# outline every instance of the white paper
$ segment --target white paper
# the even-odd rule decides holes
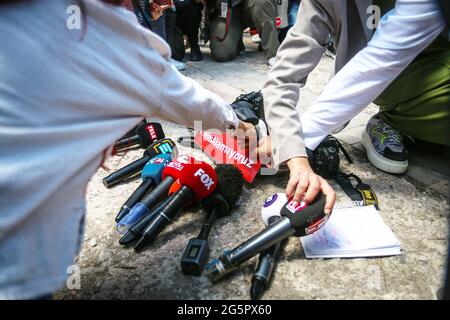
[[[401,254],[400,243],[389,227],[383,221],[377,210],[372,206],[348,208],[339,208],[334,210],[326,224],[316,232],[308,236],[302,237],[301,241],[305,254],[307,258],[359,257],[380,256],[397,255]]]

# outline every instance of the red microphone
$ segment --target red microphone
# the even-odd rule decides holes
[[[182,173],[178,178],[181,188],[173,194],[169,202],[150,223],[146,228],[141,238],[133,248],[137,251],[142,250],[145,246],[154,241],[159,234],[178,214],[182,209],[194,199],[198,201],[209,196],[215,189],[217,185],[217,175],[214,169],[207,163],[201,161],[197,161],[193,163],[184,164]]]

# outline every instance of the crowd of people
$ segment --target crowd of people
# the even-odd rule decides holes
[[[243,31],[250,26],[259,37],[266,61],[271,67],[263,90],[265,117],[270,135],[259,141],[258,152],[270,155],[275,168],[288,167],[291,173],[285,194],[296,202],[311,202],[321,190],[327,197],[325,213],[331,214],[336,194],[325,179],[313,171],[308,161],[307,150],[313,150],[330,134],[341,130],[352,118],[372,101],[380,105],[380,112],[370,119],[362,136],[362,142],[373,165],[383,171],[399,174],[408,170],[408,154],[404,144],[404,136],[444,146],[449,146],[450,82],[449,2],[434,0],[360,0],[356,1],[310,0],[294,1],[254,0],[79,0],[74,2],[81,8],[83,37],[66,28],[67,10],[74,0],[0,0],[0,166],[0,298],[38,298],[55,292],[65,282],[67,266],[71,265],[80,247],[84,226],[86,185],[103,160],[106,150],[144,117],[153,117],[191,127],[196,120],[202,120],[204,129],[255,131],[255,126],[238,118],[232,107],[218,96],[177,71],[184,68],[182,63],[188,43],[191,62],[204,59],[199,45],[200,37],[208,40],[212,58],[220,62],[231,61],[244,50]],[[305,114],[300,112],[300,90],[330,44],[332,38],[335,52],[335,75],[320,96]],[[367,8],[374,5],[380,8],[382,17],[375,31],[366,20],[370,18]]]
[[[199,45],[199,33],[205,41],[209,43],[212,57],[217,61],[224,62],[232,60],[246,50],[243,41],[243,31],[248,28],[252,29],[269,65],[273,65],[276,53],[281,42],[284,38],[288,29],[294,25],[296,18],[300,0],[287,0],[283,1],[267,0],[173,0],[165,1],[164,6],[162,0],[125,0],[124,5],[131,11],[135,12],[139,22],[146,28],[151,30],[162,38],[169,44],[172,54],[172,62],[178,70],[183,70],[186,66],[181,62],[185,56],[185,41],[190,49],[190,61],[202,61],[203,57]]]

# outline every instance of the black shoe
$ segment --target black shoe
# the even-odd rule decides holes
[[[201,61],[203,60],[203,56],[198,45],[196,46],[191,46],[191,50],[190,59],[192,61]]]

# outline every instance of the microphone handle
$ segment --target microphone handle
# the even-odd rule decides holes
[[[253,278],[263,278],[267,283],[270,281],[274,265],[275,260],[278,255],[279,250],[281,246],[282,241],[278,241],[277,243],[266,249],[260,254]]]
[[[113,186],[118,184],[127,178],[137,173],[142,170],[148,161],[150,160],[150,156],[146,155],[145,156],[125,166],[103,179],[104,184],[107,188],[111,188]]]
[[[131,195],[126,201],[121,208],[118,214],[115,219],[116,222],[119,222],[124,216],[128,214],[133,206],[143,197],[148,193],[155,184],[154,180],[150,178],[141,182],[141,183],[138,187]]]
[[[267,248],[280,241],[293,235],[296,231],[291,225],[290,220],[284,216],[275,223],[237,247],[226,254],[220,259],[227,269],[241,264]]]
[[[157,205],[152,211],[145,215],[130,228],[125,235],[123,235],[119,242],[122,245],[128,245],[135,240],[140,238],[148,224],[153,220],[156,216],[168,203],[171,197],[170,196]]]
[[[149,193],[141,199],[140,203],[141,203],[149,208],[150,208],[162,198],[162,197],[167,196],[169,190],[175,180],[176,179],[170,176],[168,176],[163,180]]]
[[[182,186],[180,190],[173,194],[168,203],[162,210],[149,224],[146,228],[141,238],[134,247],[135,251],[140,251],[147,245],[153,242],[160,233],[178,214],[189,201],[195,197],[195,193],[187,186]]]
[[[160,213],[165,206],[167,206],[170,200],[171,200],[171,196],[163,200],[147,215],[143,217],[131,227],[131,231],[135,234],[138,235],[142,235],[145,229],[149,224],[156,216],[156,215]]]
[[[211,212],[206,214],[208,215],[207,216],[202,226],[202,228],[197,238],[197,239],[208,240],[210,234],[213,226],[218,214],[219,210],[217,206],[214,206]]]
[[[281,245],[282,241],[278,241],[277,243],[268,248],[261,252],[259,256],[255,271],[252,277],[251,284],[250,293],[252,300],[259,300],[262,295],[269,285],[275,264]],[[274,216],[269,219],[269,225],[273,224],[281,218],[278,216]]]
[[[140,137],[137,135],[133,135],[133,136],[126,138],[118,140],[114,145],[114,149],[118,151],[132,146],[140,144]]]

